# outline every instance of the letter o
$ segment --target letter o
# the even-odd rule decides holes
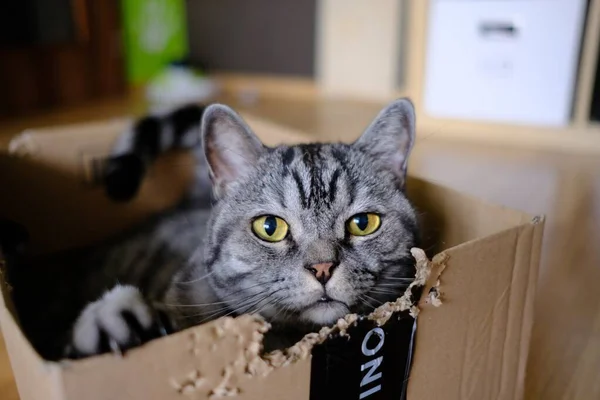
[[[384,343],[385,333],[380,327],[376,327],[368,332],[362,342],[361,350],[364,355],[369,356],[375,355],[382,347]],[[373,348],[368,348],[368,341],[374,333],[378,335],[376,336],[380,339],[377,345]]]

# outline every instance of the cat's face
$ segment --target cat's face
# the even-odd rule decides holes
[[[414,263],[408,250],[416,244],[416,216],[402,191],[407,154],[413,142],[412,114],[406,116],[406,102],[400,108],[392,109],[392,115],[381,114],[361,139],[352,145],[336,144],[306,145],[266,149],[252,136],[237,142],[232,139],[249,134],[246,127],[225,109],[207,110],[206,118],[215,118],[216,124],[221,123],[221,141],[205,142],[208,158],[220,199],[214,210],[209,230],[206,260],[210,280],[217,295],[232,308],[241,313],[257,311],[267,319],[275,323],[331,324],[349,312],[366,312],[383,303],[398,297],[414,276]],[[390,151],[376,140],[389,140]],[[235,135],[225,140],[229,132]]]

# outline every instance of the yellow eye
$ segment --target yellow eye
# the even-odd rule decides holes
[[[349,233],[355,236],[366,236],[371,234],[378,230],[381,224],[381,220],[379,215],[374,213],[361,213],[355,215],[348,220],[347,225],[347,229]]]
[[[271,215],[265,215],[254,220],[252,224],[252,230],[259,238],[269,242],[278,242],[283,240],[287,236],[288,230],[288,224],[281,218]]]

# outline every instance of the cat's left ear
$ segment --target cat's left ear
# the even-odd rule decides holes
[[[383,109],[366,130],[363,134],[354,144],[354,146],[371,155],[377,160],[390,169],[404,182],[406,174],[408,159],[415,140],[415,114],[414,107],[411,101],[406,98],[401,98],[393,102]]]
[[[201,131],[203,149],[210,168],[210,175],[212,179],[215,194],[218,198],[226,191],[228,186],[252,169],[266,148],[239,115],[230,108],[221,104],[213,104],[206,109],[202,118]]]

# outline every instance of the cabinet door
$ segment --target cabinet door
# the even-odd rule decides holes
[[[516,123],[559,126],[568,124],[570,119],[586,6],[586,0],[524,0],[516,1],[494,0],[481,1],[475,0],[432,0],[429,19],[425,87],[425,111],[434,117],[468,119]]]

